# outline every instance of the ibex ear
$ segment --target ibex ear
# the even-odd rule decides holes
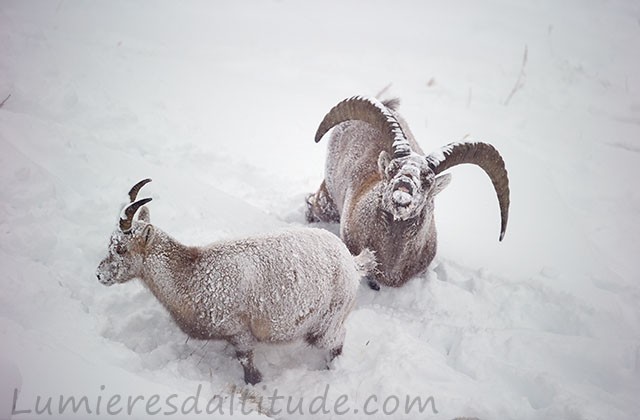
[[[378,169],[380,174],[383,179],[386,178],[386,169],[389,164],[391,159],[390,158],[389,154],[385,151],[381,151],[379,155],[378,162]]]
[[[435,182],[434,191],[433,195],[435,196],[436,195],[446,188],[449,184],[452,178],[451,174],[445,174],[435,178]]]
[[[141,207],[138,213],[137,219],[143,222],[150,223],[150,213],[147,206],[142,206],[144,207]]]
[[[153,226],[149,224],[144,228],[141,235],[144,245],[147,247],[151,244],[155,236],[155,231]]]

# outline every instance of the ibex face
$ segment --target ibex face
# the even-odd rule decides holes
[[[385,183],[382,196],[382,209],[393,215],[394,220],[406,220],[414,218],[422,214],[425,207],[433,208],[433,197],[448,185],[451,175],[444,175],[436,178],[424,157],[415,153],[393,159],[390,158],[387,152],[381,151],[378,161],[378,166],[381,178]]]
[[[134,222],[133,218],[139,208],[151,200],[150,198],[135,201],[139,189],[150,180],[146,179],[135,185],[131,190],[129,194],[131,202],[123,211],[124,217],[120,219],[119,227],[111,234],[108,250],[108,254],[99,265],[96,274],[100,283],[107,286],[117,283],[123,283],[141,275],[142,271],[144,250],[151,239],[153,234],[153,227],[149,224],[149,215],[147,210],[143,207],[138,218],[138,222]]]
[[[108,254],[99,265],[97,271],[97,276],[100,283],[107,286],[117,283],[123,283],[141,275],[142,271],[142,252],[139,250],[144,247],[141,233],[142,227],[139,227],[126,234],[119,231],[114,232],[111,237],[108,249]]]

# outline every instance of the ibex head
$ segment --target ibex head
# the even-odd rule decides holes
[[[437,176],[444,171],[459,164],[467,163],[479,165],[489,175],[497,194],[501,212],[501,226],[500,241],[504,235],[508,218],[509,200],[508,178],[504,163],[500,155],[494,147],[486,143],[474,142],[452,143],[437,150],[426,156],[421,155],[412,150],[411,146],[400,124],[392,111],[375,98],[355,96],[339,103],[325,116],[316,133],[315,139],[316,143],[333,127],[343,122],[354,120],[366,122],[380,132],[388,141],[391,146],[391,154],[386,151],[381,152],[378,159],[378,166],[383,184],[382,209],[392,214],[395,220],[407,220],[422,214],[425,208],[431,212],[433,208],[433,198],[449,184],[450,175]]]
[[[153,238],[153,226],[149,224],[149,213],[147,207],[142,207],[152,199],[148,198],[135,201],[141,187],[152,180],[146,179],[136,184],[129,192],[130,203],[122,210],[118,228],[111,234],[108,250],[108,254],[98,267],[96,275],[100,283],[108,286],[118,283],[123,283],[142,274],[142,266],[145,250]],[[134,218],[139,209],[140,211],[136,221]]]
[[[414,218],[422,214],[425,207],[432,208],[433,197],[447,186],[451,178],[449,174],[436,177],[423,156],[412,152],[406,156],[397,156],[395,152],[392,158],[385,150],[379,154],[378,165],[380,176],[383,181],[382,204],[383,210],[393,215],[395,220],[406,220]]]

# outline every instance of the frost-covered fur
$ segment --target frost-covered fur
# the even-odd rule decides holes
[[[391,144],[379,131],[363,121],[347,121],[335,127],[329,141],[324,180],[318,191],[307,199],[308,208],[307,217],[308,221],[340,222],[340,229],[342,238],[351,252],[357,253],[369,248],[375,252],[378,269],[374,278],[382,284],[395,287],[403,285],[408,279],[423,271],[433,259],[436,253],[437,237],[433,211],[435,196],[447,186],[450,180],[450,174],[435,177],[432,171],[428,169],[424,154],[406,123],[392,108],[388,108],[400,123],[412,150],[409,156],[391,159]],[[384,106],[395,107],[398,102],[386,101]]]
[[[139,277],[171,314],[181,329],[190,336],[200,339],[224,339],[233,345],[244,370],[245,382],[255,384],[261,380],[261,375],[253,363],[253,350],[256,342],[285,342],[301,338],[311,344],[327,350],[329,360],[340,354],[345,333],[344,321],[353,306],[360,278],[375,266],[372,252],[366,251],[354,258],[336,235],[319,229],[301,228],[239,240],[214,243],[206,247],[192,247],[183,245],[150,223],[148,210],[143,206],[129,233],[117,229],[111,236],[108,255],[99,265],[96,276],[103,285],[121,283]]]

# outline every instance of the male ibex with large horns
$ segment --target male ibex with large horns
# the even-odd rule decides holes
[[[489,175],[497,194],[501,215],[500,241],[504,236],[508,220],[509,200],[509,182],[503,159],[493,146],[480,142],[451,143],[425,156],[406,123],[395,111],[397,100],[382,102],[374,98],[357,96],[341,101],[325,116],[316,133],[316,143],[331,129],[335,127],[329,143],[325,177],[318,191],[307,198],[307,221],[340,222],[341,237],[351,252],[356,254],[365,249],[374,250],[379,271],[369,284],[375,290],[378,286],[376,281],[384,285],[398,287],[427,268],[435,256],[437,239],[434,217],[434,197],[447,186],[450,180],[450,174],[439,175],[444,171],[459,164],[468,163],[480,166]]]

